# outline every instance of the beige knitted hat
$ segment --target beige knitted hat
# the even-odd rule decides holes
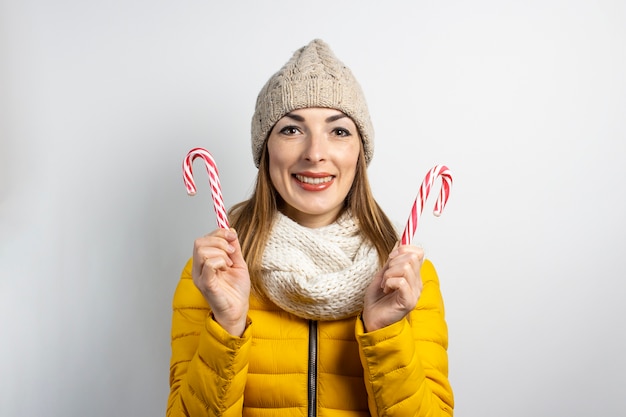
[[[341,62],[336,57],[327,44],[317,38],[304,47],[300,48],[284,66],[270,78],[258,95],[251,126],[252,142],[252,149],[255,165],[259,167],[262,150],[266,139],[275,123],[286,114],[296,109],[314,107],[332,108],[343,112],[353,120],[358,128],[363,142],[366,165],[372,160],[374,132],[365,98],[360,86],[349,69]]]

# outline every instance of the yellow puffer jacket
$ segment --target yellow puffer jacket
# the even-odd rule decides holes
[[[365,333],[361,321],[355,317],[337,321],[315,322],[302,319],[281,310],[272,304],[251,299],[248,326],[241,338],[231,336],[212,319],[207,303],[193,283],[190,260],[184,269],[174,296],[171,339],[170,388],[167,410],[167,417],[184,416],[264,417],[319,416],[354,417],[379,416],[453,416],[453,395],[448,381],[447,328],[444,318],[444,307],[435,270],[430,261],[424,261],[421,271],[423,290],[416,308],[407,319],[370,333]]]

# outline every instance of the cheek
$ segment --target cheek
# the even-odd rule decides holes
[[[345,158],[345,166],[348,167],[353,177],[356,175],[356,169],[358,160],[360,153],[360,144],[351,149],[351,151],[347,154],[350,155]]]
[[[268,146],[269,172],[271,180],[275,187],[283,181],[283,177],[288,171],[288,165],[284,153],[272,146]]]

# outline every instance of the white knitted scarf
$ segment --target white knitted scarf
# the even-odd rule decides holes
[[[278,213],[262,259],[262,271],[259,287],[268,298],[278,306],[291,313],[303,318],[317,320],[332,320],[353,316],[362,310],[365,291],[378,269],[378,256],[375,247],[363,237],[354,219],[347,213],[343,215],[334,223],[317,229],[312,229],[301,226],[283,214]]]

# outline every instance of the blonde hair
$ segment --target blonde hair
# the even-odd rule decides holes
[[[269,173],[269,157],[266,141],[261,152],[258,175],[252,196],[248,199],[233,206],[229,212],[230,224],[237,231],[245,260],[248,266],[253,288],[261,271],[261,264],[263,253],[271,231],[274,217],[282,202],[282,199],[272,184]],[[398,239],[397,233],[391,222],[374,198],[368,180],[363,146],[361,144],[355,179],[349,192],[346,197],[344,210],[350,210],[357,220],[364,236],[368,240],[374,245],[378,253],[380,267],[384,265],[390,252]]]

